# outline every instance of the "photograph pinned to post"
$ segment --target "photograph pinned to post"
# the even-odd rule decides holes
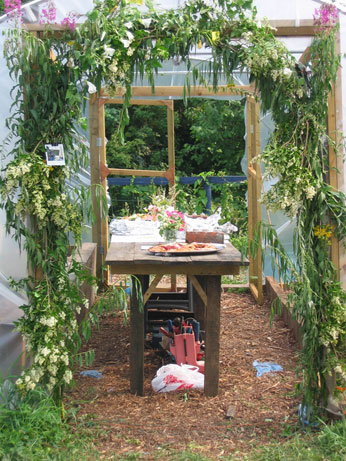
[[[47,144],[45,145],[46,153],[45,151],[46,157],[46,164],[50,166],[61,166],[65,165],[65,161],[64,148],[62,144]]]

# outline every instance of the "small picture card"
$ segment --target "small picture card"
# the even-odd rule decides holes
[[[65,163],[64,148],[62,144],[47,144],[45,145],[46,151],[46,164],[52,166],[61,166],[65,165]]]

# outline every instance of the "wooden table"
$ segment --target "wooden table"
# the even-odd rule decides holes
[[[249,264],[248,260],[242,258],[240,252],[228,243],[225,249],[219,252],[205,255],[177,256],[158,256],[150,254],[147,250],[141,248],[147,244],[138,242],[133,243],[111,243],[105,261],[110,266],[111,274],[130,274],[140,283],[143,294],[143,303],[145,304],[163,276],[167,274],[183,274],[188,276],[198,296],[193,303],[205,306],[205,341],[206,345],[205,358],[205,394],[209,396],[216,396],[218,392],[219,372],[220,313],[221,275],[228,275],[239,274],[240,266]],[[131,299],[130,334],[130,391],[143,396],[144,382],[144,311],[141,307],[136,291],[136,284],[134,283]],[[154,277],[149,286],[149,277],[152,273]]]

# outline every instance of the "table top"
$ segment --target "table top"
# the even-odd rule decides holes
[[[110,266],[112,273],[127,274],[147,274],[160,273],[183,274],[208,275],[219,275],[237,273],[239,270],[239,266],[245,266],[249,265],[249,261],[241,256],[241,253],[230,244],[226,244],[225,248],[221,251],[214,253],[202,255],[195,255],[181,256],[177,255],[161,256],[150,254],[147,249],[142,249],[146,244],[142,242],[116,243],[111,243],[104,263]],[[150,246],[154,246],[151,242]]]

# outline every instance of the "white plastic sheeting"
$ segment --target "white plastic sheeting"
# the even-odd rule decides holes
[[[22,366],[27,363],[28,358],[22,355],[24,348],[22,337],[19,332],[15,331],[14,326],[14,322],[21,318],[22,312],[18,307],[26,302],[26,299],[11,291],[8,286],[5,278],[0,273],[0,358],[0,377],[18,374]]]

